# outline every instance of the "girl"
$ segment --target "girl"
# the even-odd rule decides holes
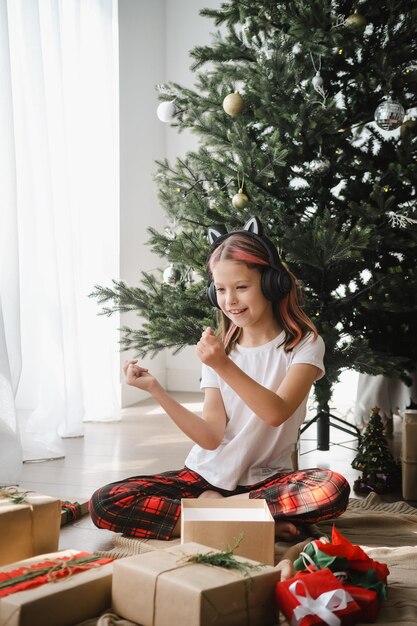
[[[346,509],[350,490],[347,481],[340,475],[325,469],[292,471],[291,457],[306,410],[307,397],[313,383],[324,375],[324,344],[312,322],[298,306],[296,278],[284,267],[273,243],[262,234],[262,226],[257,218],[251,218],[240,232],[223,233],[209,228],[209,240],[213,244],[209,258],[209,271],[212,281],[207,291],[211,305],[219,308],[220,325],[217,334],[207,327],[195,349],[202,364],[201,388],[205,390],[202,417],[197,416],[174,400],[151,374],[134,360],[125,361],[124,370],[127,384],[149,392],[177,425],[194,443],[182,469],[153,476],[134,477],[105,486],[94,493],[90,503],[91,516],[96,526],[137,537],[167,540],[179,535],[181,498],[216,497],[265,498],[276,522],[276,536],[288,541],[297,540],[301,525],[339,516]]]

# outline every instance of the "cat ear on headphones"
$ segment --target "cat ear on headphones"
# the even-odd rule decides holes
[[[227,234],[227,231],[224,225],[220,225],[222,226],[213,226],[208,228],[207,233],[207,237],[210,244],[211,245],[212,245],[221,237],[226,234]]]
[[[263,227],[258,217],[251,217],[245,224],[243,228],[244,231],[252,232],[254,234],[261,236],[263,235]]]

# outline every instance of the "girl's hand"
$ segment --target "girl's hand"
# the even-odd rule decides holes
[[[151,394],[157,383],[157,380],[149,373],[147,368],[144,368],[137,365],[137,360],[126,360],[123,366],[123,369],[126,379],[127,384],[148,392]]]
[[[211,328],[209,326],[202,334],[200,340],[197,345],[196,350],[197,355],[201,361],[203,363],[215,369],[215,368],[223,363],[227,358],[223,343],[221,342],[219,338],[215,336]]]

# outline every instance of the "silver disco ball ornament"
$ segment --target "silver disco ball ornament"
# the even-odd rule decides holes
[[[393,131],[400,127],[404,119],[405,111],[402,105],[398,101],[394,100],[390,97],[389,97],[378,105],[375,111],[374,119],[379,128],[386,131]]]
[[[320,157],[310,162],[309,166],[311,171],[313,175],[322,176],[327,174],[330,169],[330,162],[327,158]]]
[[[163,279],[166,284],[171,285],[173,286],[177,284],[181,277],[180,271],[171,263],[170,266],[165,269],[163,273]]]

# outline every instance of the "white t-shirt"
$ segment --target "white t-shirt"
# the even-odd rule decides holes
[[[294,414],[281,425],[276,427],[267,424],[257,416],[225,382],[217,375],[213,369],[203,364],[202,371],[201,388],[219,388],[222,396],[228,420],[222,442],[215,450],[207,450],[195,444],[186,459],[185,465],[198,473],[212,485],[228,490],[233,490],[238,485],[251,485],[262,481],[279,471],[288,471],[292,470],[291,453],[297,440],[299,428],[304,420],[306,412],[307,395]],[[324,342],[320,336],[315,340],[310,332],[291,352],[285,352],[282,343],[285,337],[284,332],[275,339],[263,345],[255,347],[243,347],[237,344],[228,357],[250,377],[267,388],[276,391],[291,365],[298,363],[315,365],[319,370],[316,381],[324,375],[323,359],[325,350]]]

